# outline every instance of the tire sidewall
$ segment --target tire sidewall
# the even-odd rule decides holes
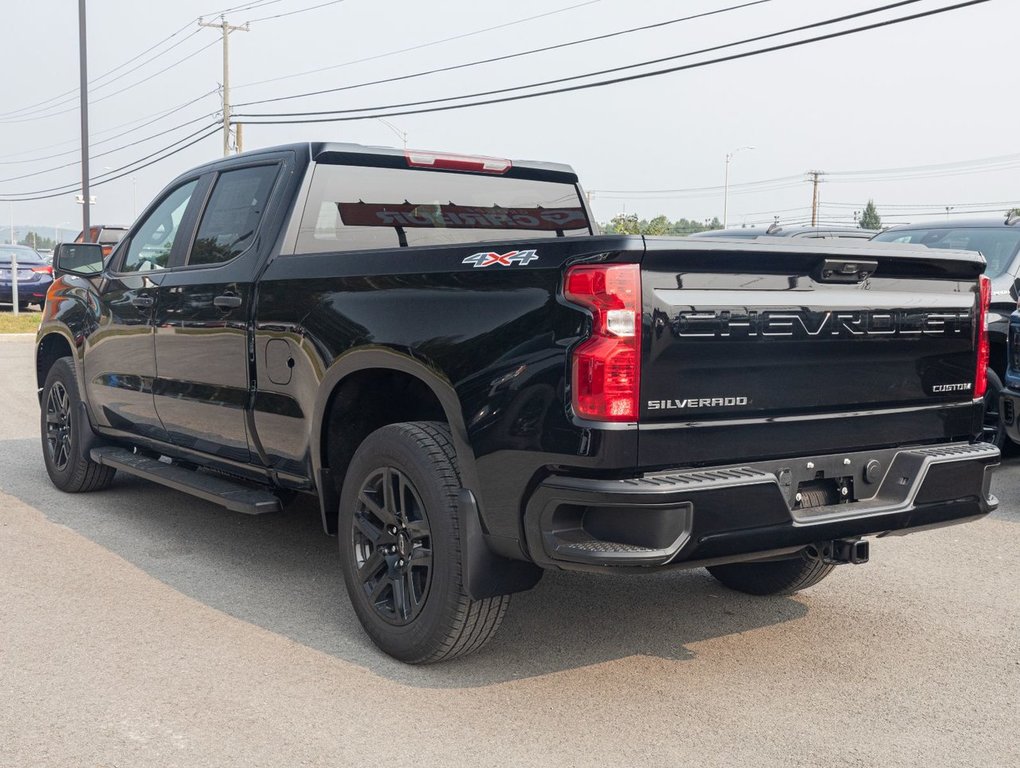
[[[375,643],[387,653],[401,660],[410,661],[426,657],[431,653],[436,638],[442,635],[448,611],[455,610],[458,597],[462,592],[459,550],[455,520],[456,508],[434,466],[399,425],[381,428],[369,436],[358,450],[347,471],[340,498],[338,537],[343,575],[352,605],[362,624]],[[368,476],[386,465],[400,470],[413,485],[423,503],[430,530],[433,557],[431,579],[424,605],[416,618],[406,625],[400,626],[389,623],[370,605],[361,588],[352,540],[354,512],[359,491]]]
[[[48,372],[42,393],[41,412],[41,425],[43,456],[47,472],[51,480],[56,487],[63,490],[70,486],[79,470],[79,466],[82,460],[80,456],[81,425],[79,421],[80,404],[81,402],[77,384],[77,379],[71,367],[73,363],[71,358],[61,358],[55,362]],[[71,424],[69,459],[65,467],[61,470],[54,465],[47,441],[47,423],[46,419],[48,400],[53,383],[60,381],[68,394]]]

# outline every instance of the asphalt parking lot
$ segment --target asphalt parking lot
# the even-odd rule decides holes
[[[450,664],[412,669],[381,656],[363,634],[344,594],[333,540],[322,534],[315,505],[299,504],[278,516],[248,518],[132,478],[119,477],[111,490],[70,497],[51,488],[40,457],[31,338],[0,338],[0,766],[404,765],[1009,766],[1020,765],[1020,461],[1015,453],[997,471],[994,486],[1001,509],[977,523],[873,543],[870,564],[842,567],[823,583],[793,598],[760,599],[729,592],[700,570],[639,578],[549,573],[535,590],[515,597],[501,632],[482,653]]]

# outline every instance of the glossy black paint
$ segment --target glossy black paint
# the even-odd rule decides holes
[[[51,291],[39,337],[41,350],[58,349],[56,339],[76,350],[92,425],[108,438],[232,472],[278,487],[316,491],[322,500],[326,530],[334,526],[339,485],[356,442],[389,420],[440,419],[450,424],[464,484],[478,510],[481,536],[493,553],[526,560],[523,514],[532,492],[550,475],[621,479],[654,469],[802,455],[813,452],[966,439],[980,427],[979,412],[967,393],[933,397],[923,391],[927,369],[966,379],[973,368],[973,333],[916,343],[841,338],[836,346],[809,337],[788,342],[682,343],[673,330],[684,288],[715,292],[712,310],[747,311],[761,285],[796,293],[798,310],[815,315],[846,304],[848,290],[953,295],[953,307],[970,308],[981,259],[920,249],[875,250],[880,270],[867,284],[853,288],[826,284],[812,274],[821,257],[854,258],[860,249],[814,243],[774,246],[600,236],[527,240],[540,258],[523,266],[476,268],[463,261],[480,250],[514,251],[515,241],[301,255],[289,245],[312,157],[343,163],[352,150],[299,144],[204,165],[175,181],[199,180],[167,269],[141,276],[116,273],[134,232],[129,232],[97,278],[60,277]],[[673,387],[688,381],[746,387],[754,398],[774,398],[758,409],[738,414],[709,409],[704,418],[654,416],[645,406],[640,426],[585,423],[570,412],[569,352],[590,330],[589,314],[561,298],[564,268],[588,261],[644,265],[642,400],[675,397]],[[252,246],[230,262],[190,268],[185,261],[210,188],[221,170],[277,162],[282,170]],[[568,178],[561,166],[514,165],[516,176]],[[792,378],[810,376],[802,390],[787,385]],[[795,400],[813,389],[817,397],[805,405]]]

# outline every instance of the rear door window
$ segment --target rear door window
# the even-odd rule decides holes
[[[243,252],[252,244],[266,208],[267,202],[279,169],[279,164],[271,164],[220,172],[202,217],[195,240],[187,261],[188,266],[217,264],[231,260]]]

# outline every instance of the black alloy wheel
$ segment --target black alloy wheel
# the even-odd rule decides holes
[[[340,557],[346,589],[357,618],[375,645],[394,658],[409,663],[434,663],[477,651],[495,634],[511,599],[508,594],[480,599],[471,598],[464,586],[464,548],[458,515],[458,497],[462,490],[459,465],[448,425],[423,421],[392,424],[379,428],[362,441],[347,468],[339,499],[338,530]]]
[[[377,614],[387,622],[400,626],[406,625],[417,618],[426,600],[431,582],[433,558],[431,540],[432,536],[424,505],[416,489],[406,475],[397,468],[388,466],[376,470],[365,479],[359,492],[354,513],[353,546],[358,578],[361,588]]]
[[[59,381],[55,381],[49,389],[45,406],[46,411],[45,416],[46,429],[45,440],[50,460],[55,468],[59,471],[65,471],[71,459],[73,428],[70,397],[64,385]]]
[[[64,357],[55,361],[47,373],[41,397],[40,427],[43,455],[47,473],[54,485],[60,490],[73,493],[94,491],[108,487],[115,475],[115,469],[98,464],[89,457],[86,447],[95,440],[81,400],[73,358]]]

